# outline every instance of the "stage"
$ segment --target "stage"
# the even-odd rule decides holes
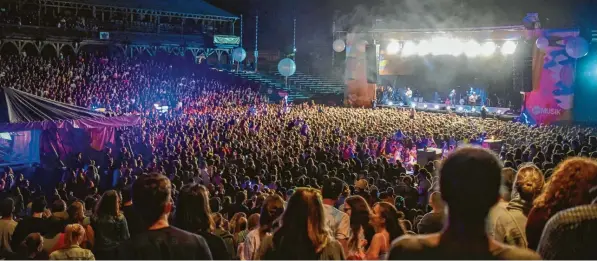
[[[418,102],[412,102],[410,106],[408,106],[401,102],[397,104],[392,103],[391,101],[386,104],[377,105],[378,107],[385,108],[405,108],[409,109],[414,107],[416,111],[421,111],[443,113],[454,113],[458,115],[471,116],[481,117],[481,112],[482,106],[458,105],[449,105],[437,103]],[[502,120],[506,120],[510,121],[515,119],[520,115],[514,114],[512,110],[508,108],[498,107],[486,107],[487,113],[487,118],[496,118]]]

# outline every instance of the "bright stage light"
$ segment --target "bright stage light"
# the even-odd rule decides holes
[[[473,112],[476,112],[476,109],[474,108],[473,107],[471,111]]]
[[[452,39],[449,44],[450,48],[450,54],[454,56],[460,56],[464,51],[464,47],[462,41],[461,41],[457,39]]]
[[[435,107],[434,107],[436,110],[440,108],[439,105],[435,105]]]
[[[478,56],[481,52],[481,45],[477,42],[473,40],[469,40],[469,41],[465,43],[464,52],[467,57],[474,57]]]
[[[400,107],[404,106],[404,104],[405,103],[401,102],[399,104]]]
[[[429,106],[426,104],[424,104],[423,107],[426,108]]]
[[[399,42],[392,40],[388,45],[386,49],[387,54],[391,55],[395,55],[396,54],[400,51],[400,47],[401,47]]]
[[[417,47],[417,52],[419,56],[425,56],[431,53],[432,51],[433,46],[432,45],[429,41],[424,40],[420,42]]]
[[[403,47],[402,50],[402,56],[409,56],[413,55],[417,53],[417,46],[415,43],[411,41],[406,41],[408,42],[405,42]]]
[[[393,102],[392,101],[388,101],[388,103],[387,104],[391,106],[392,104],[393,106]]]
[[[501,51],[503,55],[511,55],[515,53],[516,49],[517,46],[515,42],[511,41],[506,41],[502,46]]]
[[[481,55],[484,56],[490,56],[494,54],[496,50],[497,47],[495,43],[493,42],[487,42],[483,44],[481,50]]]
[[[457,111],[462,111],[463,109],[463,107],[459,107],[458,106]]]
[[[449,38],[443,37],[440,37],[432,39],[430,46],[430,50],[433,55],[447,55],[451,53],[451,41]]]
[[[497,113],[500,114],[503,112],[500,110],[498,110]]]
[[[416,103],[413,102],[411,105],[413,109],[414,108],[416,107]]]

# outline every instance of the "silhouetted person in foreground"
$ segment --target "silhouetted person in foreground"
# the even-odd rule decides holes
[[[405,235],[393,242],[388,260],[399,259],[423,259],[427,260],[440,259],[486,259],[514,259],[518,260],[531,259],[540,259],[539,255],[529,250],[505,245],[489,238],[486,232],[485,220],[491,207],[498,202],[501,179],[501,173],[502,165],[497,157],[486,149],[467,147],[456,151],[446,159],[440,171],[440,191],[443,199],[449,207],[447,224],[441,232],[424,236],[417,236]]]

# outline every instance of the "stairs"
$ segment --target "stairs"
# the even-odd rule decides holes
[[[230,71],[229,73],[235,76],[239,77],[261,84],[262,90],[266,90],[269,88],[274,89],[276,94],[278,90],[279,91],[284,91],[288,92],[288,101],[291,102],[294,100],[307,100],[312,96],[307,93],[303,92],[294,88],[289,84],[287,89],[283,76],[282,78],[278,77],[257,72],[242,72]],[[278,99],[273,99],[269,99],[274,101]]]
[[[345,84],[344,83],[322,77],[305,74],[297,71],[293,76],[288,77],[288,83],[295,88],[311,94],[311,95],[324,94],[334,94],[343,93],[345,88]],[[284,81],[284,76],[280,75],[279,72],[270,72],[274,75],[283,81]]]

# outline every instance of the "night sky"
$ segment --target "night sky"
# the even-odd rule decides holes
[[[287,53],[292,50],[292,30],[293,18],[297,18],[297,58],[315,64],[331,55],[332,23],[334,16],[339,28],[350,30],[362,30],[370,27],[374,19],[381,19],[392,24],[392,27],[404,29],[495,26],[508,25],[520,25],[526,13],[538,13],[544,28],[582,27],[587,28],[594,19],[589,18],[594,12],[597,0],[304,0],[300,1],[290,0],[206,0],[214,5],[239,15],[244,14],[244,42],[247,49],[252,50],[254,43],[255,13],[260,15],[259,50],[279,50]]]

